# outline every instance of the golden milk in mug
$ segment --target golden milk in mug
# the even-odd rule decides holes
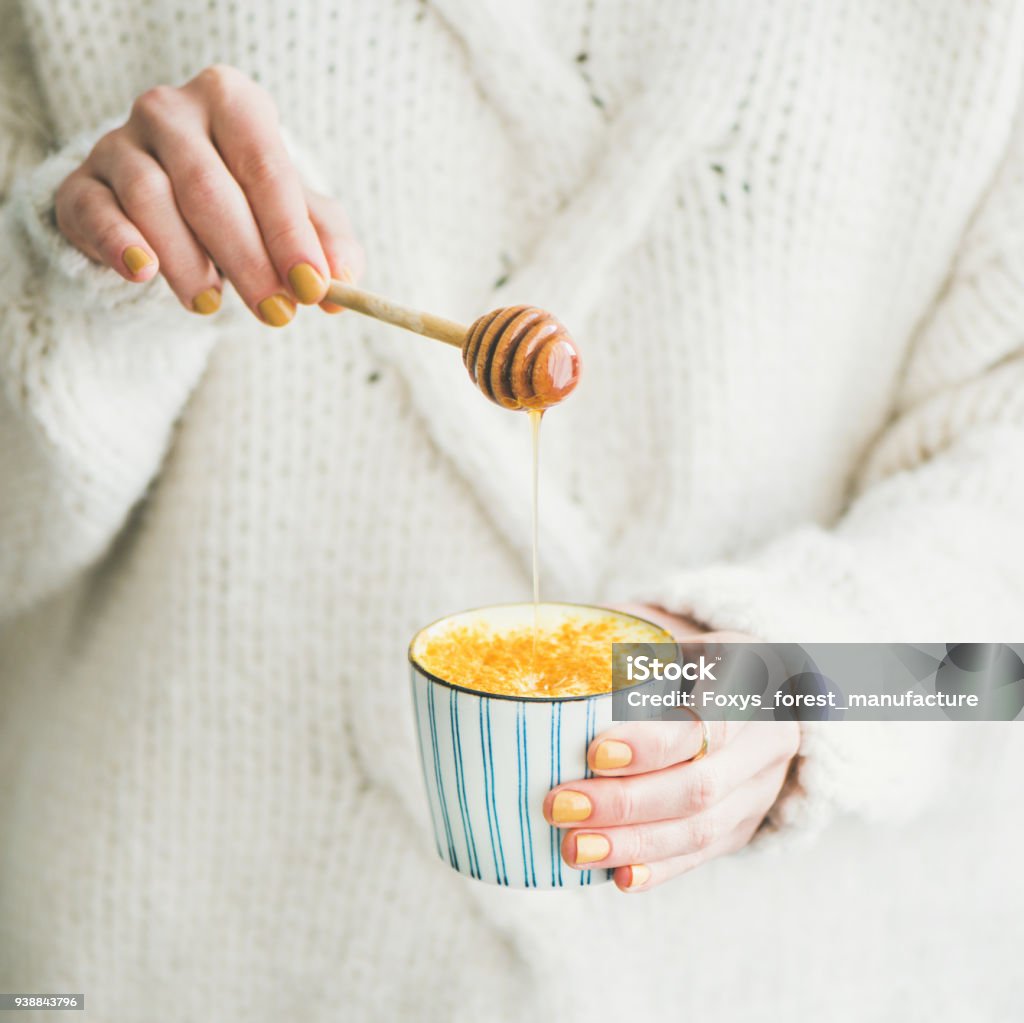
[[[634,615],[584,605],[523,603],[484,608],[449,616],[419,631],[410,645],[414,713],[431,816],[438,855],[463,875],[500,885],[522,888],[580,887],[610,880],[608,869],[576,870],[560,857],[561,833],[546,822],[541,807],[548,790],[562,782],[591,776],[585,754],[594,737],[612,724],[612,643],[672,643],[672,637],[662,628]]]

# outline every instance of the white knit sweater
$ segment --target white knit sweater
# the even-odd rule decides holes
[[[1021,937],[1020,824],[972,792],[966,809],[955,786],[1008,729],[826,726],[807,733],[795,783],[775,808],[764,850],[710,865],[649,895],[501,893],[455,876],[433,853],[413,741],[403,651],[414,628],[447,611],[528,595],[528,424],[474,392],[455,353],[357,317],[306,310],[284,331],[265,330],[234,301],[210,321],[188,316],[161,282],[136,287],[89,263],[54,230],[53,189],[140,91],[222,60],[251,72],[276,98],[304,173],[346,202],[369,256],[368,286],[460,319],[517,300],[551,307],[579,338],[586,362],[582,387],[544,424],[542,571],[546,596],[598,601],[637,597],[772,640],[1018,640],[1024,615],[1024,137],[1019,128],[1024,19],[1014,3],[673,1],[243,0],[3,0],[0,72],[0,898],[0,990],[84,991],[93,1021],[332,1020],[664,1019],[995,1020],[1011,1018],[1008,938]],[[905,824],[939,794],[943,811]],[[957,969],[936,968],[955,938]]]

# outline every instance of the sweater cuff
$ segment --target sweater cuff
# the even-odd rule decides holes
[[[701,622],[711,629],[746,632],[765,642],[803,643],[880,641],[891,638],[858,574],[855,553],[845,538],[816,526],[804,526],[780,538],[742,562],[723,562],[679,572],[664,580],[635,589],[635,598]],[[855,815],[877,820],[905,818],[909,807],[926,805],[937,794],[936,753],[950,739],[948,730],[920,723],[827,722],[801,722],[801,743],[785,785],[750,847],[757,849],[781,848],[809,843],[841,815]]]
[[[53,196],[66,175],[78,167],[106,126],[79,137],[16,180],[0,213],[0,412],[13,435],[31,437],[8,471],[27,480],[59,479],[66,493],[88,506],[116,503],[120,515],[143,490],[164,453],[172,425],[204,369],[218,333],[234,316],[227,301],[216,317],[203,318],[185,311],[161,276],[143,284],[126,281],[110,268],[96,265],[69,243],[56,227]]]
[[[635,597],[677,614],[690,616],[716,630],[733,630],[748,633],[765,642],[858,642],[884,639],[885,625],[874,597],[864,589],[858,571],[858,555],[851,544],[835,533],[810,524],[794,530],[742,561],[725,561],[673,574],[665,579],[636,587]]]
[[[6,240],[5,290],[12,289],[11,297],[24,300],[28,295],[43,300],[48,308],[65,310],[69,313],[94,312],[118,316],[124,314],[137,323],[141,316],[148,319],[170,310],[180,313],[182,308],[161,275],[144,284],[127,281],[109,267],[96,264],[71,244],[58,229],[55,213],[55,194],[62,181],[81,165],[98,139],[124,119],[113,119],[97,129],[78,135],[40,164],[20,176],[12,185],[7,206],[8,230],[13,236]]]
[[[8,204],[9,228],[15,236],[5,239],[4,277],[8,279],[4,290],[13,296],[41,291],[47,306],[72,312],[85,310],[129,317],[134,323],[160,317],[164,312],[180,313],[182,306],[160,274],[146,283],[129,282],[110,268],[93,262],[66,239],[56,224],[55,194],[64,179],[82,164],[100,137],[125,122],[123,116],[110,119],[99,127],[80,134],[12,184]],[[307,148],[285,128],[281,129],[284,144],[304,183],[322,194],[330,191],[327,180]],[[218,323],[245,310],[225,287],[225,303],[218,318]],[[17,252],[26,254],[19,267],[15,262]],[[33,281],[42,268],[42,279]]]

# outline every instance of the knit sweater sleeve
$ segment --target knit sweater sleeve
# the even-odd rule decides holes
[[[175,420],[203,370],[215,328],[188,316],[161,279],[142,285],[126,282],[112,271],[93,264],[65,240],[54,223],[54,195],[59,184],[87,155],[102,125],[49,153],[52,138],[33,71],[30,49],[13,0],[0,0],[3,25],[0,59],[0,622],[55,590],[98,559],[117,534],[161,464]]]
[[[918,327],[894,397],[891,415],[854,473],[844,514],[832,525],[804,524],[778,536],[746,556],[678,573],[649,587],[643,598],[717,628],[741,630],[769,641],[1006,641],[1019,638],[1024,615],[1024,141],[1018,122],[1001,169],[968,226],[944,286]],[[876,819],[906,818],[958,783],[984,729],[945,725],[822,722],[804,726],[802,747],[789,780],[761,835],[776,835],[770,844],[815,834],[841,813]]]

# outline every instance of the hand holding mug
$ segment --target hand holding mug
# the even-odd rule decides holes
[[[550,790],[544,802],[544,815],[551,824],[565,831],[560,845],[563,859],[571,868],[614,868],[614,881],[622,891],[644,891],[712,859],[745,847],[776,800],[799,745],[799,727],[796,722],[693,721],[645,721],[618,724],[596,736],[587,749],[587,761],[596,777],[567,782]],[[705,633],[691,622],[655,615],[649,607],[642,612],[684,640],[749,641],[751,637],[735,633]]]

